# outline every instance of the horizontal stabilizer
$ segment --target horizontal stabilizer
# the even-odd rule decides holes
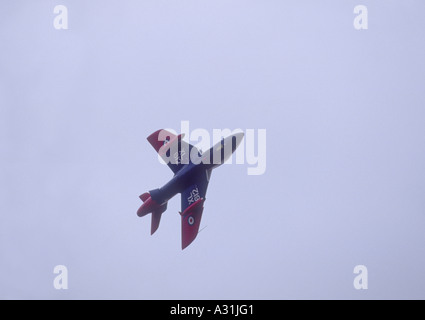
[[[138,197],[144,202],[146,202],[150,196],[151,195],[147,192],[143,194]]]
[[[155,233],[159,226],[162,214],[162,213],[166,211],[168,203],[166,202],[161,205],[155,202],[151,197],[150,193],[148,192],[141,195],[140,198],[144,203],[143,204],[139,209],[137,213],[138,217],[142,217],[150,213],[152,213],[151,225],[151,234]]]

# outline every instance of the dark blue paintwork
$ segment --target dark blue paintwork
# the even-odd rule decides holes
[[[227,144],[231,144],[231,151],[230,155],[235,151],[238,145],[236,134],[225,139],[223,139],[213,147],[203,154],[198,151],[198,155],[203,160],[198,164],[193,163],[189,156],[189,163],[183,166],[174,176],[170,181],[160,188],[149,191],[152,198],[156,203],[161,204],[165,203],[179,193],[181,193],[188,188],[195,184],[200,188],[199,192],[201,197],[204,198],[206,193],[210,175],[212,170],[225,162],[228,158],[230,154],[225,154],[225,150],[229,147]],[[182,207],[182,211],[186,210],[186,206]],[[193,145],[189,150],[189,155],[192,150]],[[239,141],[240,140],[243,135],[240,135]]]

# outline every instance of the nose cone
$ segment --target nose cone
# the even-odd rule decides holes
[[[228,160],[238,147],[242,141],[244,134],[245,133],[241,132],[232,135],[225,139],[224,144],[224,156],[223,163]]]
[[[238,133],[237,133],[232,136],[232,152],[234,152],[238,147],[242,141],[243,137],[244,137],[244,133],[242,132]]]

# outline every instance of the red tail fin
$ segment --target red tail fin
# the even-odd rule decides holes
[[[165,203],[161,205],[155,202],[151,197],[149,193],[145,193],[140,196],[140,199],[144,202],[142,206],[138,209],[137,215],[140,217],[144,216],[150,213],[152,213],[151,227],[151,234],[156,233],[154,232],[158,229],[160,222],[162,213],[166,211],[167,207],[167,203]]]
[[[155,233],[159,226],[162,214],[162,213],[166,211],[167,207],[167,203],[164,204],[156,210],[152,212],[151,229],[151,235],[153,235]]]

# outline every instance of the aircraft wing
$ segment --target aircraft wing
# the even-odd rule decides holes
[[[199,229],[202,216],[204,203],[210,176],[212,171],[210,169],[203,174],[197,177],[194,180],[191,186],[185,189],[181,194],[181,206],[182,210],[181,214],[182,222],[182,249],[184,249],[194,241],[197,236]]]
[[[184,164],[188,164],[190,161],[190,155],[193,148],[196,148],[192,151],[199,155],[199,150],[192,145],[182,140],[185,134],[175,135],[164,129],[160,129],[150,135],[147,139],[161,157],[167,164],[170,169],[175,173],[176,173],[182,168]]]

